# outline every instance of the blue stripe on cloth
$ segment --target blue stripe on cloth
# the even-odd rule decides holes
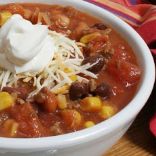
[[[130,2],[132,5],[136,5],[137,4],[137,0],[130,0]]]

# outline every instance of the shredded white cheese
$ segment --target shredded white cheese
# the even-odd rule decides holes
[[[84,59],[83,53],[82,53],[80,49],[84,46],[82,43],[78,43],[68,38],[62,34],[58,33],[54,31],[49,31],[49,33],[54,39],[56,48],[55,49],[54,57],[46,67],[39,73],[31,73],[27,72],[20,74],[11,73],[10,71],[0,68],[0,85],[1,89],[6,86],[9,86],[16,87],[19,80],[21,80],[24,82],[29,83],[30,81],[33,82],[32,86],[36,88],[35,89],[32,93],[31,91],[30,97],[37,93],[43,87],[48,87],[51,91],[55,91],[61,87],[65,85],[70,85],[73,81],[70,76],[77,76],[77,81],[87,80],[86,78],[79,75],[80,73],[84,75],[88,76],[92,78],[97,78],[97,76],[93,73],[87,70],[95,64],[91,64],[81,65],[81,64]]]

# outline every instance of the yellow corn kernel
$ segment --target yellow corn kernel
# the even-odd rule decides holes
[[[84,36],[80,39],[80,42],[86,44],[95,39],[97,37],[102,35],[98,32],[95,32]]]
[[[67,67],[68,68],[64,68],[64,72],[66,73],[70,73],[74,71],[72,69]]]
[[[82,100],[81,101],[80,103],[82,104],[80,105],[82,110],[88,112],[96,112],[100,111],[100,110],[102,106],[102,102],[100,98],[98,97],[87,97]]]
[[[81,115],[78,111],[74,110],[72,116],[73,114],[72,124],[71,122],[71,127],[76,128],[80,126],[81,124],[82,119]]]
[[[14,99],[9,93],[5,92],[0,92],[0,111],[1,111],[10,107],[14,104]]]
[[[74,71],[72,69],[67,67],[68,68],[64,68],[64,72],[66,73],[70,73]],[[77,79],[77,75],[73,75],[69,76],[72,81],[76,81]]]
[[[0,26],[4,25],[5,23],[12,15],[9,11],[2,11],[4,12],[0,12]]]
[[[71,75],[70,78],[72,81],[76,81],[77,79],[77,75]]]
[[[84,124],[85,129],[86,128],[89,128],[95,125],[96,124],[92,121],[86,121]]]
[[[57,97],[58,105],[59,109],[63,109],[67,108],[67,100],[65,95],[60,94],[59,93]]]
[[[65,85],[61,87],[56,90],[52,91],[54,94],[65,94],[69,92],[69,85]]]
[[[99,114],[102,118],[107,119],[114,115],[115,113],[115,108],[114,110],[113,106],[111,106],[105,105],[107,106],[102,106],[101,111],[100,110]]]
[[[72,128],[77,129],[79,127],[80,127],[82,121],[82,117],[80,113],[78,111],[74,110],[63,110],[61,113],[61,114],[66,125]]]
[[[11,119],[8,119],[4,124],[3,126],[5,130],[8,134],[11,138],[12,137],[16,136],[17,130],[18,130],[18,126],[19,126],[17,122]]]

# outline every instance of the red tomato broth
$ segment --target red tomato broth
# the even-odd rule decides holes
[[[41,137],[57,135],[63,134],[79,130],[85,128],[83,124],[87,121],[92,121],[96,124],[106,119],[99,116],[99,112],[89,112],[81,110],[81,101],[84,98],[80,98],[75,100],[71,100],[69,94],[66,95],[68,106],[64,111],[68,111],[69,116],[62,114],[64,110],[60,110],[57,106],[52,109],[52,112],[48,112],[39,104],[34,101],[26,102],[24,100],[24,104],[19,104],[17,103],[10,108],[0,111],[0,136],[5,137]],[[103,101],[110,104],[110,106],[115,108],[116,112],[117,113],[131,101],[136,92],[138,83],[141,76],[141,72],[137,62],[137,60],[131,48],[128,44],[116,31],[117,30],[113,30],[109,35],[109,40],[115,52],[114,51],[115,58],[111,57],[112,60],[108,60],[108,65],[98,73],[98,79],[95,81],[98,85],[104,82],[105,83],[110,85],[111,89],[111,94],[109,98],[99,98]],[[83,13],[70,7],[64,7],[56,5],[32,4],[20,4],[24,9],[28,9],[34,12],[36,8],[39,8],[41,12],[46,12],[52,21],[53,21],[55,14],[62,14],[66,16],[70,19],[70,23],[68,28],[72,33],[68,36],[72,39],[79,41],[81,37],[85,35],[86,31],[84,34],[75,30],[82,21],[83,25],[81,28],[87,24],[87,27],[91,27],[93,25],[97,23],[101,23],[101,21],[85,13]],[[111,69],[115,66],[111,65],[111,61],[117,57],[124,62],[134,65],[140,73],[138,75],[137,79],[134,80],[135,82],[126,87],[119,78],[115,78],[121,75],[115,71],[120,68]],[[10,129],[5,127],[5,123],[8,119],[12,119],[19,125],[14,135],[10,135]],[[51,27],[56,31],[63,33],[66,33],[67,29],[59,29],[55,26]],[[10,11],[10,7],[8,10],[8,6],[0,6],[0,10],[6,10]],[[16,8],[14,13],[19,13],[23,14],[20,7]],[[28,93],[32,89],[31,84],[26,86]],[[55,98],[55,95],[48,95],[51,96]],[[123,68],[119,71],[122,73]],[[77,114],[72,110],[76,110]],[[81,119],[79,116],[80,113]],[[85,50],[84,53],[85,56]]]

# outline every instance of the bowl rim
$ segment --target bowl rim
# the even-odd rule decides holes
[[[143,64],[144,70],[142,81],[137,93],[127,106],[125,107],[119,112],[111,118],[105,121],[98,124],[93,127],[75,132],[57,136],[46,137],[40,138],[6,138],[0,137],[1,142],[0,149],[15,149],[13,150],[20,149],[40,149],[40,150],[49,148],[54,149],[59,149],[68,147],[80,144],[91,141],[97,139],[102,136],[105,136],[109,134],[125,124],[133,120],[144,105],[149,97],[153,88],[154,83],[155,79],[155,67],[153,59],[149,49],[146,44],[143,40],[137,33],[137,32],[127,24],[116,16],[108,11],[90,3],[89,2],[73,0],[57,0],[57,2],[55,0],[51,0],[51,2],[55,1],[57,3],[62,3],[62,2],[85,9],[90,15],[91,11],[95,12],[99,15],[104,18],[108,18],[109,23],[113,22],[119,28],[123,30],[123,33],[128,34],[131,40],[135,42],[138,48],[138,50],[144,60]],[[3,3],[14,2],[14,0],[4,0],[6,1],[0,0],[0,4]],[[43,3],[48,3],[48,0],[39,0],[38,3],[42,2]],[[31,2],[35,3],[35,1],[28,0],[26,3]],[[16,0],[19,1],[21,0]]]

